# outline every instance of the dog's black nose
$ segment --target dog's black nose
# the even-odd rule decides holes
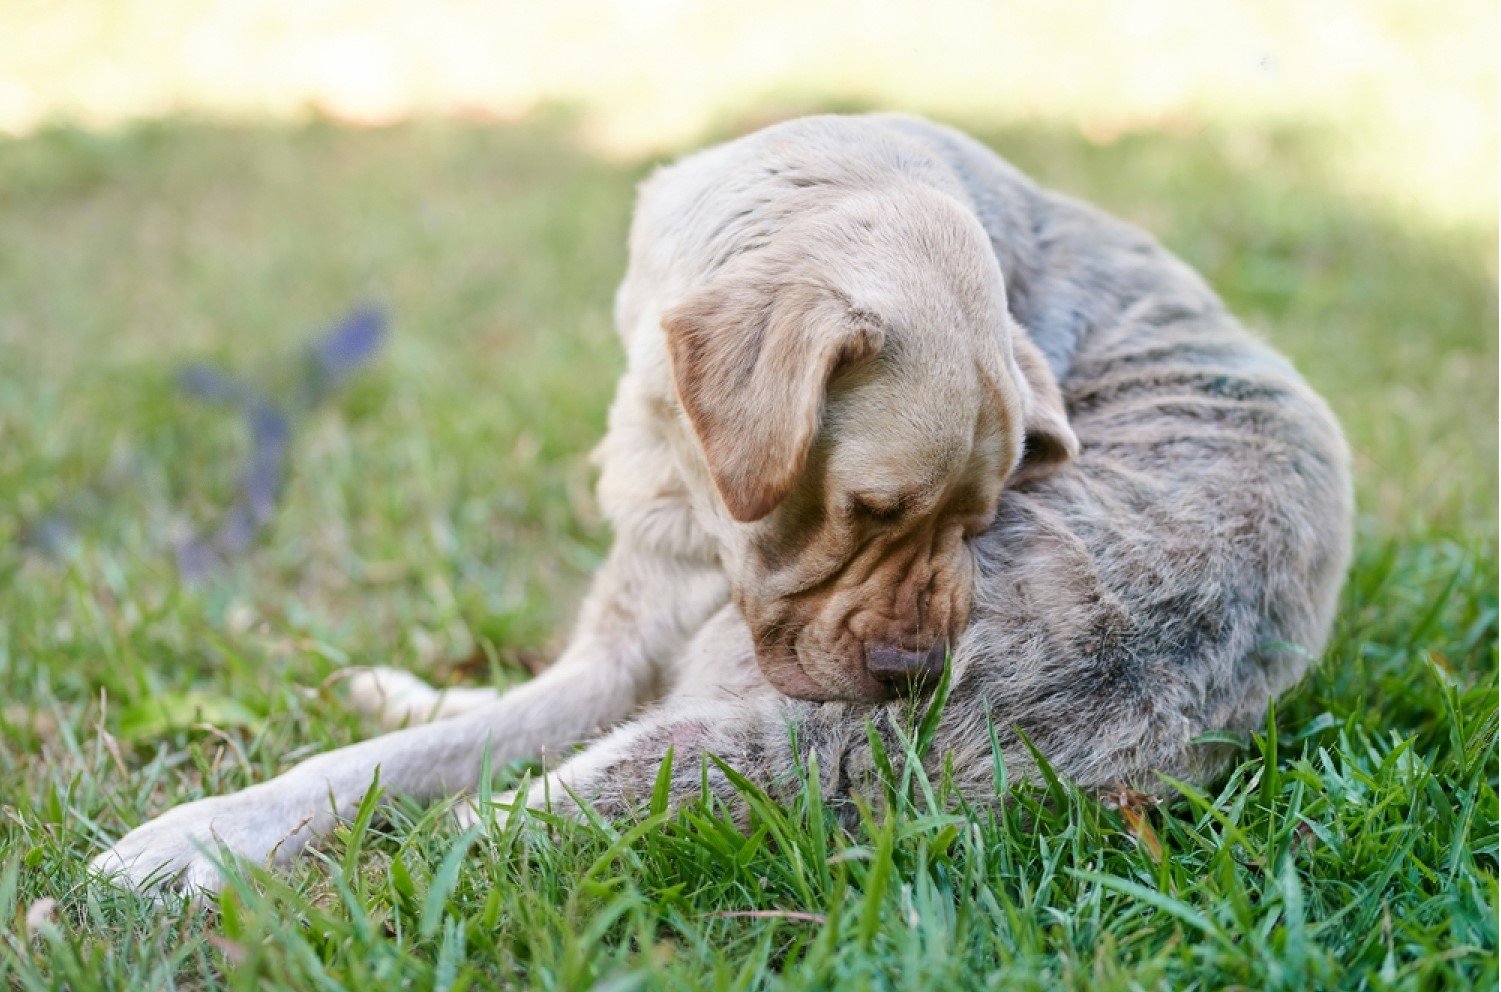
[[[926,689],[936,685],[942,675],[948,655],[948,646],[944,643],[939,643],[925,651],[915,651],[889,646],[871,647],[866,650],[866,666],[873,676],[898,688]]]

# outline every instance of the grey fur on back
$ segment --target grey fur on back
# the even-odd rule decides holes
[[[977,711],[988,708],[1000,727],[1019,725],[1049,759],[1081,783],[1103,785],[1115,774],[1146,774],[1151,768],[1198,779],[1215,759],[1188,743],[1207,730],[1246,730],[1262,721],[1269,700],[1295,684],[1324,649],[1350,553],[1351,499],[1347,448],[1332,414],[1287,362],[1243,328],[1191,270],[1144,233],[1067,197],[1040,191],[975,141],[925,122],[901,120],[892,123],[932,143],[963,178],[1003,263],[1013,312],[1050,360],[1083,448],[1074,468],[1004,497],[996,526],[981,542],[984,565],[952,705],[952,744],[964,746]]]
[[[1013,314],[1038,344],[1059,380],[1082,451],[1070,467],[1004,493],[994,526],[976,542],[979,570],[971,621],[952,658],[955,681],[930,753],[935,764],[950,754],[961,791],[973,801],[994,797],[989,726],[993,724],[1013,777],[1036,771],[1015,730],[1022,730],[1060,775],[1096,791],[1122,784],[1157,791],[1156,771],[1200,782],[1222,768],[1228,749],[1193,741],[1209,731],[1245,731],[1262,721],[1269,701],[1298,682],[1325,646],[1350,552],[1352,502],[1345,440],[1329,409],[1286,361],[1245,329],[1194,272],[1142,231],[1070,198],[1040,189],[984,146],[952,129],[908,117],[804,118],[756,134],[769,154],[803,145],[798,136],[817,132],[810,144],[825,149],[846,131],[865,155],[890,156],[908,174],[917,169],[969,202],[989,234],[1004,273]],[[702,727],[700,744],[762,782],[785,780],[808,751],[816,751],[830,798],[870,789],[869,718],[897,751],[893,726],[904,719],[905,706],[788,702],[747,725]],[[683,766],[678,786],[696,792],[700,771]],[[871,144],[872,124],[890,131],[890,143]],[[621,768],[625,782],[648,772]],[[789,749],[789,722],[802,754]]]

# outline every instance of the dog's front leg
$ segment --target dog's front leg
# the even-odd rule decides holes
[[[177,887],[213,891],[224,882],[217,863],[224,854],[264,863],[284,863],[356,809],[378,774],[383,790],[425,801],[475,788],[487,755],[494,766],[567,748],[615,724],[661,690],[660,661],[721,605],[728,593],[723,576],[712,568],[656,560],[619,544],[596,579],[571,644],[550,669],[476,710],[444,720],[371,739],[311,758],[278,777],[230,795],[207,798],[178,807],[130,832],[94,862],[95,870],[137,888]]]

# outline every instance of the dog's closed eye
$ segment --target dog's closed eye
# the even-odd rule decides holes
[[[888,524],[898,521],[906,513],[906,499],[904,495],[893,496],[885,494],[857,493],[850,496],[850,510],[852,515],[875,523]]]

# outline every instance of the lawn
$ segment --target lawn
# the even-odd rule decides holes
[[[634,183],[652,164],[590,153],[566,113],[499,127],[428,118],[377,130],[318,123],[234,127],[174,119],[103,133],[58,129],[0,142],[0,986],[18,989],[656,988],[1127,989],[1489,988],[1497,983],[1496,274],[1492,223],[1439,220],[1351,192],[1327,167],[1329,134],[1270,123],[1085,137],[1042,124],[971,128],[1041,181],[1095,201],[1147,227],[1206,275],[1237,312],[1289,354],[1339,414],[1357,451],[1358,550],[1335,636],[1316,673],[1278,706],[1225,780],[1152,809],[1113,809],[1055,783],[1019,788],[1015,803],[969,818],[946,811],[943,782],[917,783],[851,834],[832,828],[816,801],[760,809],[748,832],[707,807],[625,823],[572,825],[525,817],[502,829],[461,834],[443,815],[402,805],[351,825],[289,875],[249,871],[213,908],[166,908],[89,883],[82,866],[113,836],[180,801],[244,786],[374,729],[345,714],[323,680],[346,663],[397,663],[438,681],[514,680],[555,646],[608,537],[591,499],[587,459],[623,361],[609,321]],[[179,573],[177,550],[234,503],[249,440],[241,412],[182,392],[180,371],[209,360],[281,398],[298,393],[307,340],[360,301],[378,302],[392,318],[387,348],[329,400],[293,416],[285,491],[254,547],[190,582]]]

